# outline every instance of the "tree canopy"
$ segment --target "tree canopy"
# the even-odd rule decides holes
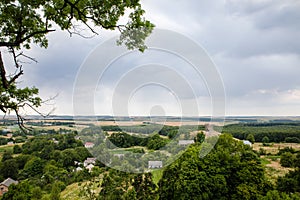
[[[150,34],[154,26],[147,20],[143,17],[144,11],[142,8],[139,0],[44,0],[4,0],[0,2],[0,58],[0,94],[0,110],[5,113],[11,112],[15,112],[21,124],[23,119],[19,114],[19,110],[27,106],[35,109],[41,105],[42,101],[38,94],[38,89],[34,87],[19,88],[16,81],[23,74],[22,59],[30,59],[36,61],[23,53],[23,49],[30,49],[33,44],[38,44],[40,47],[47,48],[48,44],[47,36],[50,32],[54,32],[57,28],[68,31],[70,35],[75,34],[83,35],[82,30],[87,29],[93,34],[98,34],[96,27],[100,27],[109,30],[119,30],[121,34],[118,44],[125,44],[130,49],[138,49],[143,52],[146,47],[144,43],[145,38]],[[10,53],[14,61],[15,73],[9,75],[7,69],[12,66],[5,66],[1,55],[1,51],[3,47]],[[119,24],[120,18],[127,18],[128,22],[125,24]]]

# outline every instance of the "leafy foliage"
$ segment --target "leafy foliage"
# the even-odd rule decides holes
[[[295,157],[292,153],[288,152],[284,152],[286,153],[281,154],[280,159],[280,164],[284,167],[293,167],[294,165],[294,161],[295,163],[296,155]]]
[[[8,0],[0,2],[0,9],[1,15],[0,22],[2,25],[0,29],[0,46],[21,48],[22,46],[29,49],[32,44],[32,42],[46,48],[48,46],[47,33],[54,31],[53,27],[55,23],[63,30],[67,30],[71,33],[75,33],[80,34],[80,30],[76,30],[76,22],[82,23],[94,33],[93,25],[101,27],[105,29],[114,29],[119,28],[123,34],[120,41],[122,43],[126,43],[130,49],[134,48],[141,49],[145,48],[143,44],[143,39],[150,34],[153,27],[151,23],[143,18],[144,13],[138,0],[132,1],[122,0],[112,1],[106,0],[102,1],[92,0],[37,0],[33,1],[29,0],[16,1]],[[127,24],[123,25],[118,25],[119,18],[124,15],[126,11],[130,11]],[[139,28],[139,31],[134,33],[129,31]]]
[[[279,191],[283,192],[292,193],[298,193],[299,196],[300,192],[300,170],[298,167],[295,171],[291,171],[283,177],[279,177],[278,180],[278,186],[277,186]]]
[[[205,134],[202,132],[198,132],[200,133],[197,133],[196,137],[194,139],[195,142],[198,143],[203,143],[205,139]]]
[[[139,174],[131,174],[118,171],[114,170],[109,170],[109,173],[105,174],[101,185],[102,189],[97,199],[111,199],[134,200],[146,200],[157,199],[157,186],[153,182],[151,173]]]
[[[253,144],[255,142],[255,138],[253,134],[249,134],[246,138],[246,140],[248,140]]]
[[[166,145],[167,141],[168,140],[161,137],[157,134],[155,134],[149,137],[142,137],[130,135],[126,133],[114,133],[106,139],[108,139],[108,140],[118,147],[123,148],[125,148],[135,146],[145,146],[149,149],[153,149],[156,150]]]

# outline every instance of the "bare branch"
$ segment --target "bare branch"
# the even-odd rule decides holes
[[[24,132],[32,130],[32,129],[29,128],[24,125],[24,122],[25,118],[20,115],[17,109],[14,109],[14,111],[17,117],[18,124],[20,129]]]
[[[9,85],[16,81],[16,79],[18,79],[22,74],[23,76],[23,72],[22,67],[18,68],[20,69],[19,73],[18,73],[11,78],[8,83]]]
[[[26,58],[35,62],[36,63],[38,63],[38,61],[34,58],[24,54],[22,51],[19,55],[18,53],[18,56],[22,56]]]
[[[52,114],[55,109],[56,108],[51,109],[51,111],[50,111],[46,114],[44,114],[39,111],[33,106],[26,102],[21,105],[19,105],[20,109],[22,107],[23,109],[25,105],[26,106],[30,107],[33,111],[37,113],[41,116],[45,118],[49,116],[50,115]]]
[[[88,39],[94,38],[97,34],[95,34],[95,33],[89,36],[84,35],[81,33],[87,30],[83,28],[79,25],[72,25],[73,30],[66,30],[69,32],[70,36],[74,35],[72,34],[77,35],[83,38]]]
[[[55,99],[55,98],[59,96],[59,93],[58,93],[52,97],[49,98],[44,101],[41,102],[41,104],[46,104],[51,101]]]

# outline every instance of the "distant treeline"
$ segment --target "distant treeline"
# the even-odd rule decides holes
[[[287,142],[300,143],[300,123],[292,122],[286,122],[288,123],[280,122],[272,122],[270,123],[244,123],[228,125],[223,127],[222,133],[229,133],[233,135],[234,137],[242,140],[247,138],[248,135],[251,134],[254,136],[256,142],[262,142],[262,141],[264,137],[268,137],[270,143],[271,142]]]
[[[68,122],[58,121],[42,122],[44,121],[36,122],[30,122],[30,121],[26,123],[27,125],[38,126],[50,125],[53,126],[71,126],[75,125],[75,122],[70,122],[70,121]]]
[[[126,126],[119,126],[115,125],[105,126],[101,126],[101,129],[104,131],[126,132],[136,133],[147,134],[151,134],[155,132],[156,132],[160,135],[164,136],[168,136],[170,138],[174,138],[178,133],[182,134],[183,133],[188,133],[194,131],[205,130],[205,126],[201,125],[197,126],[198,125],[187,125],[179,127],[177,126],[169,126],[157,124],[142,124],[144,125]]]

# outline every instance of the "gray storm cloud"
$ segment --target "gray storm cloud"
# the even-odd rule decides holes
[[[300,2],[296,0],[253,0],[241,1],[237,0],[217,1],[200,1],[194,0],[178,1],[164,0],[142,1],[148,18],[159,28],[169,29],[186,35],[204,47],[215,63],[224,81],[228,103],[227,115],[300,115],[300,103],[298,99],[300,88],[300,80],[298,76],[300,72],[300,42],[299,38],[300,26]],[[42,95],[46,98],[57,93],[61,94],[56,100],[57,114],[72,114],[72,101],[73,85],[76,78],[77,71],[84,60],[94,48],[115,33],[105,32],[102,36],[91,39],[85,39],[77,37],[69,38],[68,34],[58,32],[51,34],[49,49],[43,50],[35,47],[31,53],[39,62],[38,64],[26,66],[24,80],[24,84],[35,85],[40,88]],[[123,60],[126,65],[116,66],[109,72],[103,81],[104,92],[98,95],[98,114],[109,114],[113,111],[104,106],[110,101],[108,95],[113,95],[113,83],[121,76],[128,66],[139,64],[129,57]],[[184,64],[165,56],[157,56],[157,60],[162,65],[166,64],[177,67],[182,66],[181,72],[193,86],[200,88],[195,97],[202,98],[208,95],[205,86]],[[169,113],[176,113],[178,110],[175,103],[167,109],[175,111]],[[148,98],[145,91],[136,99]],[[193,96],[182,87],[187,98]],[[155,95],[164,97],[165,93],[156,91]],[[169,76],[168,80],[176,80],[176,76]],[[179,42],[173,41],[174,46],[181,46]],[[140,72],[140,78],[149,74]],[[137,104],[135,112],[142,106]],[[151,91],[155,92],[155,88],[147,88]],[[159,76],[165,76],[163,70]],[[176,82],[178,88],[183,85]],[[132,82],[127,82],[129,88]],[[125,83],[122,87],[127,88]]]

